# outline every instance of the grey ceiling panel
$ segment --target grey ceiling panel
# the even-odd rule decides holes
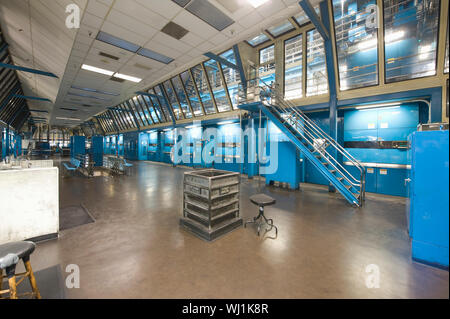
[[[171,0],[174,2],[183,7],[184,7],[191,1],[189,0]]]
[[[193,0],[184,8],[188,11],[204,21],[219,31],[223,30],[234,23],[234,21],[213,5],[207,0]]]
[[[178,40],[179,40],[185,36],[189,31],[184,28],[181,26],[173,22],[168,22],[161,31],[174,38]]]

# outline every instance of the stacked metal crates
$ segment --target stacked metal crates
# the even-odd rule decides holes
[[[243,225],[239,207],[240,189],[240,177],[238,173],[209,169],[185,172],[183,187],[184,191],[183,200],[183,215],[180,221],[181,225],[203,239],[210,241],[215,239]]]

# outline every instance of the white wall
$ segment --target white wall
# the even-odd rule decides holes
[[[21,240],[46,235],[58,233],[59,229],[59,209],[58,168],[54,167],[50,168],[44,168],[13,170],[0,170],[0,244],[7,242]]]

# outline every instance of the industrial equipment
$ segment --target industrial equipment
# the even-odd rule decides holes
[[[409,202],[407,214],[410,238],[412,238],[412,259],[448,269],[449,261],[449,139],[449,130],[439,130],[437,131],[417,131],[410,135],[409,139],[411,146],[409,153],[409,158],[411,165],[410,176],[405,180],[405,184],[409,184]]]
[[[183,187],[184,191],[183,202],[183,215],[180,221],[181,225],[203,239],[210,241],[215,239],[243,225],[239,207],[240,187],[240,178],[238,173],[229,172],[212,169],[206,169],[184,173]]]

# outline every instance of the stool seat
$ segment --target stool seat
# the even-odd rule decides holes
[[[30,255],[34,251],[36,246],[33,242],[27,241],[20,241],[18,242],[13,242],[0,245],[0,269],[6,269],[14,264],[14,260],[18,261],[17,259],[21,259]],[[11,255],[17,256],[17,258],[12,258]]]
[[[261,207],[268,206],[272,205],[276,203],[276,200],[273,198],[267,195],[263,194],[255,194],[250,197],[250,200],[252,203]]]

